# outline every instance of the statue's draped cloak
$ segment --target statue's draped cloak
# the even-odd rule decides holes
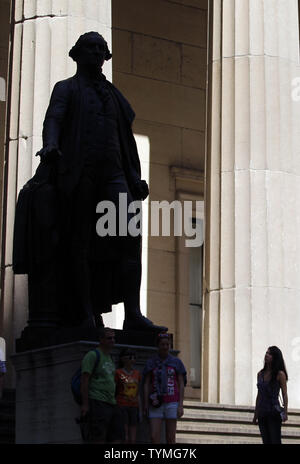
[[[83,152],[84,135],[86,131],[87,114],[89,110],[89,102],[84,90],[83,79],[77,74],[70,78],[59,82],[55,84],[44,122],[43,137],[43,144],[58,143],[63,154],[58,164],[59,176],[60,183],[59,184],[60,190],[70,194],[78,182],[84,163]],[[120,137],[123,161],[125,162],[125,171],[129,187],[140,177],[141,173],[140,163],[134,138],[131,127],[135,115],[130,105],[121,93],[111,83],[105,81],[111,91],[114,98],[118,103]]]
[[[36,288],[43,287],[43,283],[38,282],[40,274],[46,283],[55,277],[57,290],[50,292],[49,306],[56,300],[59,314],[66,320],[77,322],[82,318],[82,311],[78,305],[78,297],[74,284],[70,256],[70,235],[72,231],[72,209],[73,193],[77,186],[84,166],[84,147],[90,103],[85,91],[86,87],[82,77],[77,74],[72,77],[55,84],[45,118],[43,130],[43,146],[54,144],[58,146],[62,154],[58,161],[50,163],[41,162],[34,176],[20,192],[17,204],[15,221],[14,240],[13,269],[16,274],[28,274],[38,278]],[[96,229],[92,252],[94,256],[93,269],[93,301],[94,311],[101,313],[111,311],[111,305],[123,301],[123,294],[121,273],[122,267],[122,258],[107,246],[106,238],[96,237]],[[134,183],[141,178],[141,170],[137,149],[131,126],[135,116],[131,106],[120,92],[106,80],[106,85],[115,101],[118,112],[118,123],[123,166],[128,185],[134,200]],[[138,258],[140,263],[141,246],[139,240]],[[53,255],[56,261],[55,271],[53,271]],[[42,300],[35,302],[39,306]],[[45,241],[49,244],[45,248]]]

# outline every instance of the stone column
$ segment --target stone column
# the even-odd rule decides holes
[[[253,404],[256,396],[256,374],[262,367],[266,349],[271,345],[276,345],[282,350],[290,376],[289,393],[291,407],[300,407],[299,381],[300,372],[295,355],[295,343],[300,333],[300,140],[300,103],[292,99],[293,79],[300,76],[298,5],[297,0],[216,0],[210,3],[210,107],[208,115],[208,140],[206,200],[206,236],[205,289],[203,401],[233,404]]]
[[[5,250],[4,263],[5,267],[4,298],[4,334],[9,340],[9,351],[13,350],[13,343],[27,322],[27,280],[25,276],[14,276],[12,270],[12,246],[15,206],[18,192],[34,173],[39,160],[34,154],[42,147],[42,125],[52,89],[56,82],[71,76],[76,72],[76,65],[68,55],[70,49],[82,33],[94,30],[104,35],[111,49],[111,0],[15,0],[13,44],[13,62],[11,79],[12,83],[10,117],[10,129],[8,167],[8,175],[6,181],[7,196],[6,213]],[[110,81],[112,74],[111,61],[104,65],[104,72]]]

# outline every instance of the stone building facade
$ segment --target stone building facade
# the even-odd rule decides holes
[[[12,240],[15,205],[18,192],[35,171],[38,161],[34,154],[41,148],[42,123],[54,83],[75,73],[75,66],[67,53],[81,33],[91,30],[98,31],[107,39],[114,58],[104,66],[104,73],[127,97],[136,112],[134,130],[142,163],[143,177],[149,180],[150,196],[144,208],[145,220],[148,230],[143,240],[143,278],[141,295],[144,312],[157,323],[167,325],[174,336],[174,345],[188,369],[189,381],[186,395],[206,402],[246,405],[253,404],[256,393],[256,373],[261,368],[265,351],[270,344],[282,348],[290,375],[289,392],[291,407],[300,407],[300,190],[300,104],[292,95],[294,78],[300,77],[298,2],[294,0],[11,0],[3,0],[0,7],[0,77],[1,209],[1,290],[0,335],[6,338],[8,358],[27,320],[26,276],[14,276],[12,270]],[[155,237],[150,235],[149,201],[194,201],[193,219],[203,226],[203,245],[198,248],[186,248],[184,237],[168,236]],[[106,322],[118,328],[122,320],[122,308],[117,308]],[[11,368],[7,381],[13,386],[15,377]]]

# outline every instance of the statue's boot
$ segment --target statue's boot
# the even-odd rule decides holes
[[[141,274],[141,266],[139,262],[135,260],[129,260],[126,267],[126,284],[124,301],[125,317],[123,324],[123,330],[162,332],[167,331],[168,327],[156,325],[150,320],[141,314],[140,307],[140,296]]]
[[[167,332],[168,328],[164,326],[160,326],[156,325],[150,320],[146,317],[142,315],[139,308],[137,308],[135,313],[131,312],[129,317],[125,315],[125,319],[123,323],[123,330],[130,331],[142,331],[163,332]],[[126,309],[125,312],[126,315]]]
[[[104,322],[101,314],[97,314],[99,315],[95,316],[95,323],[97,328],[100,328],[104,327]]]

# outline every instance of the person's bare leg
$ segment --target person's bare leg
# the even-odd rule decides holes
[[[177,420],[175,419],[166,419],[166,438],[167,444],[175,444],[176,442],[176,432]]]
[[[150,420],[151,438],[151,442],[154,444],[160,444],[161,440],[161,431],[162,419],[160,418],[151,418]]]

